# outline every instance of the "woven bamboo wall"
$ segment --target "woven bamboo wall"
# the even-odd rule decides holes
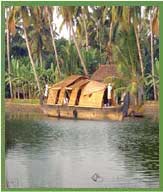
[[[100,90],[102,91],[95,92],[90,95],[84,95],[81,93],[80,101],[79,102],[79,106],[84,107],[94,107],[101,108],[102,106],[104,91],[105,90]]]
[[[54,105],[56,101],[57,95],[57,94],[59,90],[51,89],[49,91],[47,102],[48,105]]]
[[[69,102],[69,106],[74,106],[75,104],[76,99],[79,89],[80,88],[77,88],[73,89],[71,94]]]
[[[62,88],[60,92],[59,99],[57,104],[61,104],[62,105],[64,100],[65,92],[65,88]]]

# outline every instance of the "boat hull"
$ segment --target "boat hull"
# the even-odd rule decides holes
[[[112,120],[122,120],[123,118],[123,116],[121,110],[122,107],[120,106],[113,106],[104,108],[100,108],[82,107],[66,106],[48,105],[46,104],[41,107],[44,113],[45,114],[49,116],[61,118],[80,119],[99,120],[107,119]]]

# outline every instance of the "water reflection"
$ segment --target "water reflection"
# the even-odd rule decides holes
[[[124,160],[125,166],[131,173],[140,172],[138,173],[143,173],[143,179],[145,182],[149,182],[149,178],[151,177],[152,181],[157,183],[158,182],[159,172],[159,143],[158,138],[159,132],[158,125],[154,124],[150,124],[147,120],[142,122],[134,122],[133,126],[131,126],[131,121],[130,123],[126,123],[125,128],[125,132],[124,129],[117,129],[114,134],[115,136],[116,134],[116,140],[114,137],[114,141],[117,147],[121,154],[124,154]]]
[[[6,169],[8,184],[9,187],[78,187],[82,188],[89,187],[93,188],[104,187],[159,187],[159,132],[158,125],[153,124],[148,121],[131,121],[119,122],[97,121],[82,121],[57,119],[40,116],[16,117],[7,116],[6,121]],[[103,178],[103,182],[94,182],[91,178],[95,172]]]

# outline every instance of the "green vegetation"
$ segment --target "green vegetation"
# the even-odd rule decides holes
[[[5,78],[6,98],[36,99],[44,91],[45,83],[51,84],[63,79],[72,74],[79,74],[91,76],[97,68],[99,64],[115,64],[122,75],[121,79],[113,79],[116,86],[117,92],[126,89],[136,95],[139,88],[143,89],[145,99],[157,100],[159,96],[159,13],[158,7],[142,7],[114,6],[110,7],[102,6],[94,6],[90,7],[78,6],[51,7],[43,6],[38,6],[32,7],[23,6],[19,7],[6,7],[5,11],[6,21],[6,45]],[[69,32],[69,40],[60,37],[56,30],[57,29],[63,30],[65,24]],[[54,12],[63,19],[61,26],[56,26],[55,20],[53,16]]]

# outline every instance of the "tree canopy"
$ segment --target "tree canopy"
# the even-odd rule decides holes
[[[39,96],[43,91],[46,83],[51,84],[63,79],[72,74],[79,74],[91,76],[97,68],[99,64],[115,64],[118,70],[123,74],[122,79],[116,79],[114,82],[117,90],[126,89],[136,94],[138,87],[143,87],[145,95],[145,99],[158,99],[159,95],[159,11],[158,7],[124,6],[60,6],[56,7],[44,6],[25,6],[15,7],[5,7],[6,31],[6,46],[5,73],[5,77],[6,97],[23,98],[34,98]],[[62,38],[57,31],[62,30],[64,25],[69,29],[69,39]],[[54,17],[54,13],[63,18],[60,26],[57,26]]]

